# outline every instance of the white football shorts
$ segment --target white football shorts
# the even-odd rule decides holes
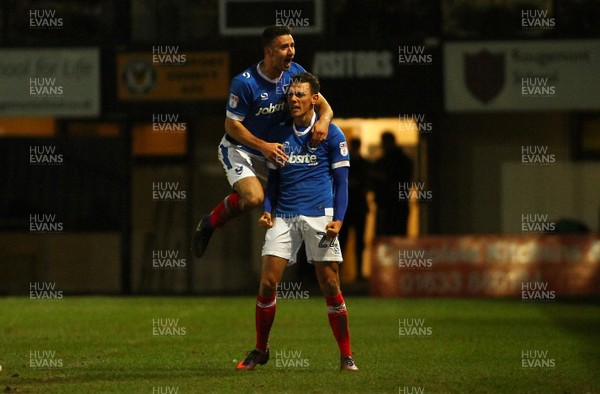
[[[328,216],[311,217],[300,215],[288,217],[274,217],[274,223],[273,227],[267,230],[261,256],[271,255],[283,258],[288,260],[288,266],[293,265],[296,261],[296,255],[304,239],[306,247],[307,258],[310,263],[316,262],[325,262],[329,261],[342,263],[343,259],[338,237],[332,240],[327,240],[325,228],[328,223],[332,220],[332,216]]]
[[[238,181],[244,178],[252,176],[256,176],[261,182],[265,183],[268,177],[267,161],[264,157],[250,153],[242,149],[237,145],[233,144],[223,136],[218,148],[218,157],[223,166],[229,183],[232,187]]]

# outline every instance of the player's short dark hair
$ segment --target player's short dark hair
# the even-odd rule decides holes
[[[305,83],[305,82],[310,84],[311,92],[313,94],[318,94],[320,90],[320,82],[316,76],[308,72],[301,72],[303,73],[295,74],[292,78],[292,83]]]
[[[268,27],[264,29],[261,36],[263,48],[270,46],[273,40],[277,37],[284,35],[291,35],[292,31],[289,26],[281,25],[274,25]]]

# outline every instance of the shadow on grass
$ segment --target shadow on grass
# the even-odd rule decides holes
[[[290,374],[301,375],[321,375],[326,372],[340,374],[339,370],[334,370],[325,367],[321,368],[258,368],[253,371],[237,371],[235,367],[229,368],[202,367],[194,368],[160,368],[148,367],[146,368],[129,368],[125,370],[117,368],[88,369],[84,368],[65,368],[54,370],[39,370],[47,375],[36,377],[17,377],[10,380],[15,384],[37,384],[55,382],[68,382],[72,383],[81,382],[113,381],[118,382],[131,381],[163,381],[167,379],[171,381],[179,379],[185,380],[196,377],[226,378],[231,377],[263,375],[278,375],[285,376]]]
[[[568,298],[545,304],[539,304],[542,311],[562,330],[574,336],[584,345],[581,349],[585,360],[592,361],[598,366],[600,366],[600,298]]]

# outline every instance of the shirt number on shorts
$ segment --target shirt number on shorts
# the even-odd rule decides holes
[[[335,236],[332,240],[328,240],[327,238],[327,234],[324,232],[317,232],[317,235],[321,235],[322,237],[319,243],[318,247],[321,248],[328,248],[334,246],[335,240],[336,240]]]

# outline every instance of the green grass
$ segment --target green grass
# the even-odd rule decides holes
[[[350,313],[353,351],[360,373],[340,373],[337,347],[327,322],[324,300],[320,297],[303,300],[280,300],[271,338],[271,361],[252,372],[236,372],[235,365],[254,344],[254,297],[224,298],[147,298],[67,297],[61,300],[33,300],[11,297],[0,300],[1,331],[0,350],[0,390],[24,393],[152,393],[154,388],[170,388],[180,393],[221,392],[251,393],[415,393],[421,390],[428,393],[600,393],[600,305],[596,303],[528,303],[512,300],[482,300],[436,299],[409,300],[345,297]],[[555,360],[555,368],[521,368],[521,350],[548,351],[547,358]],[[178,328],[185,327],[185,336],[152,336],[152,319],[179,318]],[[62,359],[63,367],[48,370],[30,367],[30,351],[56,351],[54,360]],[[400,337],[399,318],[424,319],[424,327],[430,327],[431,335]],[[306,359],[309,367],[277,367],[277,350],[302,352],[301,359]]]

